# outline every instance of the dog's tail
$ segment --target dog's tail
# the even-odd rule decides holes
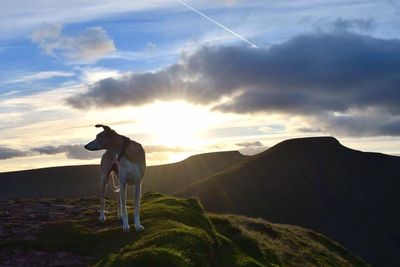
[[[111,171],[110,175],[112,179],[113,189],[114,192],[119,192],[120,190],[120,185],[116,185],[115,180],[117,178],[116,174],[112,171]]]

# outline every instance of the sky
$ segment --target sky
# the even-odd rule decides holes
[[[0,0],[0,172],[64,165],[97,164],[102,153],[85,151],[83,145],[92,140],[99,131],[94,125],[99,123],[108,125],[118,132],[142,144],[146,151],[148,166],[178,161],[194,154],[215,151],[238,150],[245,154],[258,153],[285,139],[308,136],[333,135],[345,145],[355,149],[400,155],[400,3],[388,0],[321,0],[243,1],[239,0],[179,1],[154,0],[140,1],[117,0],[107,1]]]

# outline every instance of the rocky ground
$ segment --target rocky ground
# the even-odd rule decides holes
[[[50,251],[31,249],[21,249],[11,245],[16,241],[32,241],[37,239],[37,232],[51,224],[72,219],[97,216],[98,212],[96,203],[91,199],[62,200],[60,199],[38,200],[26,199],[0,200],[0,266],[86,266],[90,258],[77,255],[64,251]],[[100,225],[92,225],[96,228]]]

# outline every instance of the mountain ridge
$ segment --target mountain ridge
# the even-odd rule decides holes
[[[260,217],[276,223],[285,223],[310,228],[338,241],[374,265],[394,266],[394,262],[400,262],[400,256],[396,256],[400,250],[397,226],[400,222],[400,214],[397,207],[400,200],[396,190],[400,185],[399,175],[400,171],[400,157],[370,152],[363,152],[345,147],[334,137],[313,137],[286,140],[257,155],[247,159],[242,162],[190,185],[174,195],[181,197],[189,196],[198,198],[209,212],[240,214],[253,217]]]
[[[92,164],[90,165],[60,166],[18,171],[6,172],[0,173],[0,183],[3,185],[0,188],[0,198],[21,197],[85,197],[98,195],[100,191],[100,164]],[[238,162],[248,157],[239,153],[238,151],[222,151],[193,155],[179,162],[162,165],[148,166],[146,172],[143,184],[143,191],[157,191],[163,193],[171,193],[181,189],[188,184],[202,177],[222,170],[230,165]],[[108,190],[108,197],[116,197],[113,193]],[[132,197],[130,193],[127,197]]]

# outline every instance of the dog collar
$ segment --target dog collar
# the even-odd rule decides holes
[[[122,136],[123,140],[123,142],[121,150],[117,157],[117,160],[120,161],[126,149],[130,143],[131,142],[130,138],[126,137],[127,136]]]

